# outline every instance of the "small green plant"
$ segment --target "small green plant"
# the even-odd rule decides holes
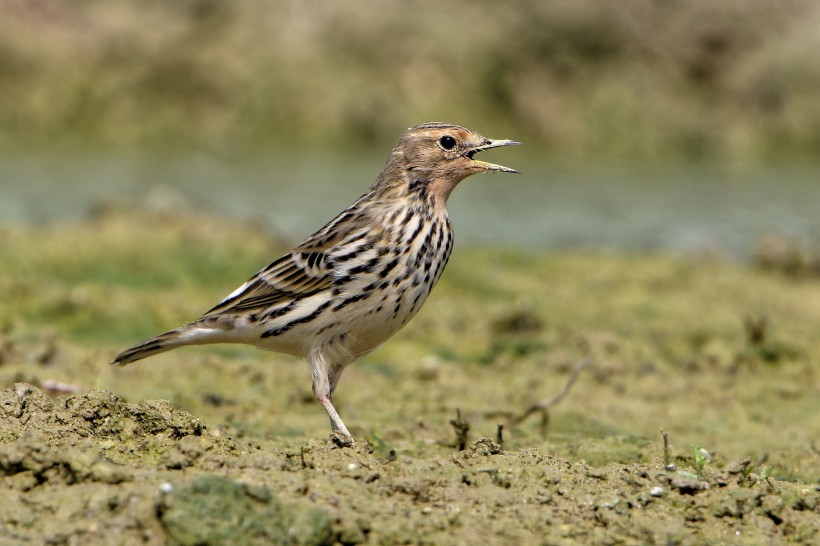
[[[707,465],[711,462],[712,456],[708,450],[699,446],[693,446],[693,454],[695,465],[696,473],[698,480],[703,480],[703,471]]]

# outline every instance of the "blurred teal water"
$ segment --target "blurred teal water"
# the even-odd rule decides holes
[[[776,232],[813,246],[820,242],[820,170],[812,167],[750,171],[732,171],[716,168],[671,168],[648,170],[558,167],[497,152],[489,159],[522,169],[523,175],[479,175],[468,179],[454,192],[449,205],[458,243],[543,249],[585,248],[636,251],[667,251],[675,253],[714,252],[741,259],[748,256],[759,237]],[[0,157],[0,226],[12,224],[40,224],[84,217],[98,205],[113,202],[172,209],[181,206],[238,218],[258,220],[292,242],[298,242],[343,209],[372,183],[382,166],[384,155],[363,157],[305,156],[229,159],[205,155],[131,156],[93,154],[55,157],[45,154]]]

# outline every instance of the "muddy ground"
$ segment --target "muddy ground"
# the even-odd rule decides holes
[[[521,251],[458,249],[437,290],[414,322],[385,346],[345,372],[336,404],[358,442],[354,448],[337,448],[329,439],[325,413],[312,399],[306,365],[294,359],[240,347],[191,348],[168,353],[119,370],[106,364],[119,349],[199,315],[286,247],[255,226],[189,214],[133,213],[112,209],[81,223],[40,230],[0,232],[0,405],[0,544],[743,544],[816,543],[820,538],[820,335],[820,279],[726,263],[714,256],[681,258],[603,254],[528,254]],[[583,359],[588,361],[565,398],[542,414],[515,422],[529,405],[557,394]],[[457,444],[457,410],[468,429],[463,451]],[[669,433],[667,454],[659,430]]]

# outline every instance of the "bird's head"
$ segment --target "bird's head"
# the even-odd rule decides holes
[[[473,157],[480,152],[493,148],[521,144],[512,140],[493,140],[460,126],[436,122],[423,124],[409,129],[402,137],[392,152],[375,186],[396,191],[418,189],[443,200],[440,203],[444,204],[455,186],[469,175],[486,172],[497,172],[518,173],[515,169],[478,160]]]

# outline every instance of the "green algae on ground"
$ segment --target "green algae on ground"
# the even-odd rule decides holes
[[[179,487],[164,486],[157,507],[158,517],[167,533],[169,544],[188,545],[193,546],[203,544],[275,544],[279,545],[300,544],[315,546],[332,545],[334,541],[332,522],[327,512],[318,508],[304,510],[296,516],[291,509],[280,501],[264,486],[253,487],[237,483],[226,477],[217,475],[206,475]]]
[[[790,279],[713,260],[572,253],[529,255],[506,251],[460,249],[422,312],[401,334],[346,372],[335,400],[360,445],[341,451],[328,442],[326,416],[313,400],[306,365],[291,358],[235,346],[183,349],[122,369],[111,369],[106,362],[123,346],[194,317],[273,257],[282,247],[250,226],[210,218],[111,211],[87,222],[32,232],[1,232],[0,289],[9,296],[0,300],[0,472],[2,541],[107,544],[114,535],[124,544],[206,541],[184,514],[210,510],[193,502],[204,490],[221,492],[213,502],[242,507],[243,512],[224,511],[211,536],[220,536],[233,519],[248,522],[246,538],[271,535],[281,502],[292,542],[473,544],[494,537],[498,543],[731,543],[810,542],[820,537],[818,356],[820,352],[820,284],[810,278]],[[546,437],[535,418],[516,425],[512,419],[531,404],[555,394],[584,355],[592,358],[565,400],[551,409]],[[451,425],[457,407],[471,428],[467,451],[455,453]],[[659,428],[670,431],[672,470],[665,470]],[[495,437],[498,422],[505,423],[503,448],[481,437]]]

